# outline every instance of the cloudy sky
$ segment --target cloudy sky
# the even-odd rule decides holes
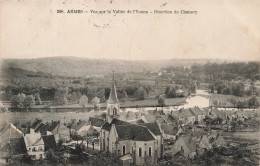
[[[210,1],[206,0],[149,0],[125,0],[127,1],[118,0],[86,0],[2,0],[0,6],[0,27],[1,31],[0,50],[0,54],[1,58],[33,58],[59,56],[73,56],[91,58],[120,59],[131,60],[158,59],[183,58],[208,58],[232,60],[260,60],[260,0],[254,0],[249,1],[243,0],[214,0]],[[87,13],[79,14],[59,14],[55,11],[60,10],[66,11],[69,9],[76,9],[85,11],[94,10],[147,10],[150,14],[105,14],[101,15]],[[180,10],[198,11],[197,15],[189,14],[152,14],[153,10]]]

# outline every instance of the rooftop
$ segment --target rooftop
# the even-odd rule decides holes
[[[119,138],[119,140],[125,140],[142,141],[150,141],[155,140],[155,139],[151,132],[144,126],[137,125],[131,124],[133,125],[121,125],[115,126],[116,128],[117,133]]]

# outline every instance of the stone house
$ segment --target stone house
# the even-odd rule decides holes
[[[44,146],[44,142],[42,138],[41,133],[35,133],[33,129],[30,129],[30,133],[28,134],[24,134],[24,140],[26,147],[28,155],[32,157],[33,160],[44,159],[45,157],[45,155],[44,150],[45,152]]]

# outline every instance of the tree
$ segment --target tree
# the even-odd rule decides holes
[[[17,94],[19,95],[14,95],[11,99],[11,106],[16,108],[21,109],[23,108],[23,103],[26,96],[23,94]]]
[[[143,87],[141,87],[136,91],[134,97],[135,95],[136,100],[144,100],[145,95],[145,91]]]
[[[243,108],[244,106],[244,102],[239,100],[236,105],[237,108]]]
[[[38,105],[42,105],[42,103],[39,93],[36,93],[35,96],[35,104]]]
[[[71,98],[72,102],[77,102],[78,101],[77,94],[78,93],[74,92],[71,94]]]
[[[84,107],[86,107],[86,106],[88,103],[88,99],[86,95],[85,95],[81,96],[81,98],[79,100],[79,104]]]
[[[35,100],[34,96],[30,95],[29,95],[25,97],[23,104],[26,109],[31,107],[31,106],[35,105]]]
[[[163,96],[159,96],[158,101],[158,105],[161,107],[165,107],[166,106],[166,102]]]
[[[54,99],[54,105],[62,105],[67,104],[67,90],[62,88],[58,88],[55,92]]]
[[[251,97],[248,101],[248,106],[251,108],[252,107],[256,108],[259,107],[259,102],[257,100],[256,96]]]
[[[229,99],[230,103],[232,103],[235,108],[237,101],[234,97],[233,97]]]
[[[95,108],[97,108],[99,103],[100,103],[100,99],[98,97],[94,97],[91,102],[92,102]]]

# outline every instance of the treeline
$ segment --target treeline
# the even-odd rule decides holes
[[[260,68],[260,63],[258,62],[251,62],[245,63],[241,62],[238,62],[234,63],[224,63],[220,64],[214,63],[208,63],[204,65],[195,65],[191,66],[192,73],[190,74],[192,75],[194,79],[204,79],[204,81],[225,80],[242,80],[240,79],[260,80],[260,72],[259,74]]]
[[[259,96],[259,92],[252,82],[248,85],[242,82],[237,82],[239,83],[233,82],[221,81],[217,81],[209,85],[209,90],[210,88],[211,93],[213,93],[217,92],[218,94],[222,94],[238,96],[242,97],[244,96],[248,96],[255,95]],[[248,87],[245,87],[246,86]]]

